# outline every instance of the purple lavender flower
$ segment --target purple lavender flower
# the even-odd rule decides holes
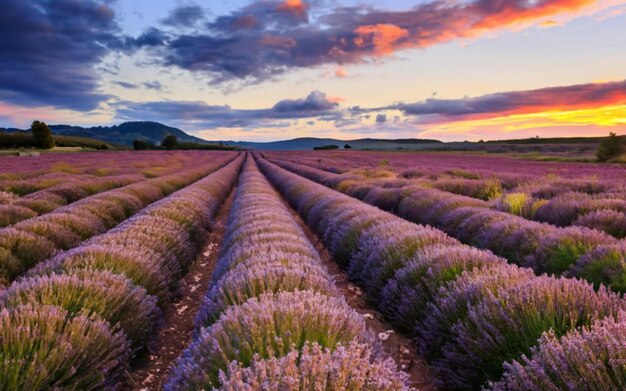
[[[490,385],[489,389],[496,391],[518,391],[565,390],[569,391],[586,390],[619,390],[626,389],[625,339],[626,333],[626,314],[622,312],[616,318],[610,317],[596,322],[590,327],[585,327],[580,331],[574,331],[559,339],[554,332],[548,332],[543,334],[531,357],[524,356],[518,361],[505,364],[505,373],[501,381]]]
[[[626,238],[626,214],[622,211],[618,211],[607,209],[601,209],[603,210],[594,211],[579,217],[571,224],[577,226],[582,226],[601,231],[620,239]]]
[[[49,306],[19,306],[14,308],[3,308],[0,312],[0,352],[2,359],[0,382],[0,389],[14,391],[48,389],[88,389],[105,388],[115,383],[123,373],[129,354],[128,342],[122,332],[115,332],[110,329],[109,323],[96,317],[77,316],[68,318],[68,312],[59,307]]]
[[[194,388],[199,389],[213,387],[219,385],[219,371],[225,371],[231,362],[236,361],[248,367],[257,354],[260,358],[282,357],[288,354],[292,346],[299,351],[306,342],[316,342],[324,348],[334,349],[338,344],[346,344],[354,340],[364,343],[375,344],[374,336],[367,330],[362,317],[351,309],[342,299],[308,291],[296,291],[265,294],[247,301],[242,305],[228,307],[217,322],[200,332],[197,338],[179,360],[165,389],[169,390]]]
[[[382,291],[378,307],[393,323],[401,331],[410,332],[421,318],[426,315],[427,304],[432,301],[440,289],[450,282],[455,280],[461,272],[492,267],[499,267],[506,264],[505,260],[490,253],[465,246],[455,246],[435,244],[421,249],[401,268],[396,271],[393,277],[389,279]]]
[[[583,255],[571,268],[567,273],[569,275],[582,278],[593,283],[597,287],[604,285],[609,287],[614,290],[622,293],[626,291],[626,242],[622,241],[621,243],[617,244],[599,246]]]
[[[52,305],[64,308],[70,316],[91,316],[95,313],[101,318],[109,322],[111,326],[119,326],[136,348],[141,346],[153,331],[160,312],[156,304],[156,298],[147,295],[144,289],[135,286],[124,276],[107,272],[83,270],[77,270],[68,275],[58,274],[29,278],[13,284],[0,294],[0,302],[4,308],[12,308],[24,305],[31,305],[35,307]]]
[[[352,342],[346,346],[338,345],[334,351],[322,348],[318,343],[305,344],[301,351],[291,350],[286,356],[279,358],[262,359],[259,355],[255,356],[249,367],[243,368],[237,363],[231,363],[226,373],[220,372],[220,390],[231,391],[246,389],[288,390],[293,391],[308,389],[331,390],[395,391],[407,391],[411,388],[406,386],[407,375],[397,370],[392,359],[382,360],[376,358],[369,345]]]
[[[621,298],[602,289],[597,294],[591,285],[578,280],[553,278],[544,276],[532,279],[525,283],[502,288],[495,293],[490,293],[484,296],[479,303],[468,309],[467,318],[452,326],[453,338],[443,348],[444,357],[433,362],[433,368],[443,382],[456,389],[475,389],[488,380],[496,380],[502,375],[503,369],[502,364],[529,354],[544,331],[553,330],[556,336],[560,336],[575,328],[591,324],[594,320],[617,314],[625,305]]]

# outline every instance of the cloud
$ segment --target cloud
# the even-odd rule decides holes
[[[136,89],[137,87],[137,85],[136,84],[122,81],[114,81],[112,83],[126,89]]]
[[[376,123],[378,124],[382,124],[386,122],[387,120],[387,116],[384,114],[378,114],[376,117]]]
[[[158,91],[162,91],[164,89],[163,88],[162,84],[158,81],[145,81],[147,82],[143,82],[142,84],[144,88]]]
[[[306,98],[281,100],[270,108],[245,110],[241,109],[234,109],[227,105],[209,105],[204,102],[196,101],[120,102],[115,104],[117,115],[122,120],[146,120],[159,121],[179,124],[186,127],[205,128],[276,126],[285,126],[283,120],[318,118],[329,116],[336,120],[342,116],[337,103],[331,101],[323,92],[313,91]]]
[[[294,114],[307,115],[311,114],[316,115],[322,112],[330,111],[336,108],[338,104],[327,97],[325,93],[318,91],[313,91],[305,99],[287,100],[283,100],[275,104],[271,111],[275,113],[281,113]]]
[[[387,107],[391,109],[397,109],[408,115],[427,116],[433,116],[437,119],[451,119],[457,117],[483,117],[551,111],[569,110],[600,107],[609,105],[626,103],[626,80],[602,83],[593,83],[555,87],[551,87],[533,90],[495,93],[478,97],[458,99],[428,99],[422,102],[407,104],[401,103]]]
[[[307,3],[306,3],[301,0],[285,0],[275,8],[278,12],[282,12],[290,14],[296,17],[301,17],[306,16],[309,7]]]
[[[202,20],[205,16],[203,8],[196,4],[188,4],[186,5],[181,5],[177,7],[171,11],[170,15],[163,20],[163,24],[174,27],[184,28],[185,27],[192,27]]]
[[[394,51],[394,45],[400,40],[407,37],[409,33],[408,31],[393,24],[378,24],[372,25],[360,26],[353,32],[358,36],[353,40],[358,47],[363,47],[369,45],[373,46],[373,54],[379,56],[388,55]]]
[[[335,77],[340,78],[344,78],[348,77],[348,74],[344,67],[337,67],[335,70],[335,74],[334,72]]]
[[[109,5],[110,1],[85,0],[81,1],[67,0],[44,1],[24,0],[3,0],[0,5],[0,100],[29,107],[46,105],[84,111],[93,110],[110,97],[98,91],[99,78],[94,68],[112,47],[119,47],[118,28],[113,10]]]
[[[326,64],[346,65],[360,63],[411,48],[423,48],[460,39],[472,39],[490,32],[545,24],[546,20],[557,21],[561,16],[586,12],[592,8],[594,13],[603,10],[592,0],[435,0],[404,11],[389,11],[369,6],[339,7],[313,7],[319,3],[301,0],[257,0],[239,9],[211,20],[201,31],[170,36],[153,52],[154,58],[166,66],[174,66],[191,71],[208,75],[214,84],[227,83],[249,84],[258,83],[297,68],[308,68]]]

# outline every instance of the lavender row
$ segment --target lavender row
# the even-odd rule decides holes
[[[350,186],[371,187],[371,183],[364,186],[365,181],[372,178],[384,178],[380,185],[395,187],[417,185],[493,202],[485,203],[485,207],[493,207],[529,219],[561,226],[582,226],[602,231],[618,238],[626,238],[626,174],[609,179],[596,169],[583,171],[575,178],[563,178],[556,175],[552,167],[545,167],[550,174],[532,175],[520,173],[520,167],[507,173],[499,170],[497,176],[474,169],[472,164],[444,170],[438,166],[446,161],[438,161],[436,167],[416,167],[401,171],[390,167],[388,161],[383,165],[371,166],[366,157],[353,159],[352,166],[356,167],[333,179],[345,183],[352,179],[356,179]],[[339,170],[331,167],[342,167],[350,155],[329,159],[320,159],[316,162],[301,156],[295,158],[288,155],[273,153],[276,162],[298,163],[325,169],[316,175],[313,170],[308,175],[328,177],[328,169],[333,174]],[[412,155],[416,162],[420,161],[418,156]]]
[[[124,175],[101,177],[94,177],[78,180],[74,178],[59,185],[32,193],[20,198],[7,195],[4,196],[4,202],[0,202],[0,227],[4,227],[9,226],[21,221],[43,214],[48,213],[63,206],[95,194],[141,181],[146,179],[142,175],[134,174]]]
[[[235,182],[243,160],[241,156],[222,169],[152,205],[111,231],[93,238],[80,247],[61,253],[30,271],[27,276],[15,282],[0,295],[0,353],[4,359],[0,363],[0,390],[46,389],[92,389],[113,388],[123,375],[135,353],[144,346],[160,321],[161,308],[167,301],[177,282],[202,246],[213,218]]]
[[[3,156],[0,162],[0,190],[13,192],[22,195],[61,183],[66,180],[82,176],[104,176],[128,174],[141,174],[147,177],[152,177],[170,173],[191,167],[199,161],[206,163],[207,155],[205,151],[116,151],[110,152],[52,153],[34,157]],[[223,152],[212,152],[216,154],[226,154]]]
[[[537,273],[549,273],[582,278],[598,286],[603,284],[621,292],[626,291],[626,259],[619,240],[602,232],[584,227],[560,227],[528,220],[521,217],[489,208],[484,201],[439,190],[414,187],[384,187],[376,184],[345,181],[336,175],[322,172],[314,168],[286,162],[277,162],[280,166],[319,182],[334,187],[343,192],[413,222],[437,227],[464,243],[480,248],[490,250],[514,263],[531,268]]]
[[[626,238],[626,193],[622,190],[618,192],[610,191],[592,195],[581,192],[567,192],[559,195],[549,200],[534,197],[523,192],[510,193],[505,195],[494,204],[497,209],[535,220],[550,223],[562,227],[571,225],[588,227],[605,232],[617,238]]]
[[[597,292],[591,284],[579,280],[535,275],[531,270],[512,265],[489,252],[464,245],[439,230],[414,224],[280,168],[265,160],[259,160],[260,167],[328,247],[336,261],[348,271],[349,276],[363,287],[368,297],[395,326],[415,338],[420,354],[427,358],[441,383],[449,389],[476,389],[502,377],[505,364],[532,353],[532,349],[543,334],[550,331],[559,337],[572,330],[591,324],[594,320],[617,315],[626,305],[621,298],[601,287]]]
[[[332,172],[345,172],[353,169],[366,168],[384,168],[402,177],[406,176],[432,178],[458,177],[486,179],[496,177],[506,189],[518,184],[537,182],[538,177],[548,180],[538,182],[558,192],[562,191],[557,187],[563,184],[578,182],[580,190],[592,182],[614,181],[624,184],[626,168],[619,164],[602,164],[546,162],[523,160],[500,155],[478,154],[402,152],[344,151],[300,151],[296,152],[270,152],[266,154],[272,158],[288,159],[294,162],[300,162]],[[553,182],[556,186],[552,187]]]
[[[234,158],[235,155],[224,155],[212,162],[193,169],[140,182],[94,195],[57,209],[50,213],[25,220],[10,227],[0,229],[0,285],[8,283],[27,270],[45,259],[52,257],[56,252],[74,247],[84,240],[107,231],[148,205],[216,170]]]
[[[253,159],[249,158],[239,182],[239,187],[229,216],[227,228],[211,288],[204,300],[196,320],[197,332],[193,342],[179,359],[165,390],[223,389],[228,390],[255,389],[329,389],[396,390],[406,389],[405,376],[397,372],[393,361],[382,359],[379,347],[360,316],[350,308],[338,294],[332,279],[322,265],[318,254],[275,191],[259,171]]]

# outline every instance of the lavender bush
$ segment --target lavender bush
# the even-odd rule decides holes
[[[348,343],[355,340],[365,343],[374,343],[373,335],[368,332],[363,319],[359,314],[350,309],[342,299],[308,291],[298,291],[262,295],[258,298],[252,298],[241,305],[228,307],[217,322],[201,331],[197,338],[179,360],[171,378],[165,388],[167,390],[210,388],[219,384],[219,370],[225,371],[233,360],[248,367],[256,355],[262,358],[281,357],[289,353],[291,347],[301,350],[305,342],[316,342],[325,348],[333,348],[340,343]]]
[[[598,210],[578,217],[571,225],[586,227],[600,231],[602,231],[614,237],[622,239],[626,238],[626,213],[621,211],[609,210]]]
[[[397,372],[393,360],[378,360],[369,345],[353,342],[346,346],[338,345],[334,351],[323,348],[316,343],[303,345],[302,351],[293,349],[285,357],[264,359],[256,354],[249,367],[243,368],[235,362],[230,365],[227,372],[220,373],[221,390],[227,391],[244,390],[277,390],[290,391],[313,390],[380,391],[408,391],[406,384],[406,374]]]
[[[626,388],[626,339],[626,314],[620,313],[617,318],[609,317],[579,331],[574,331],[559,339],[553,332],[547,332],[541,338],[538,345],[533,351],[532,358],[527,357],[506,365],[506,371],[501,381],[491,385],[490,389],[495,391],[516,390],[522,391],[565,390],[569,391],[588,390],[598,391],[609,390],[621,390]]]
[[[275,264],[259,262],[249,266],[242,264],[225,275],[218,282],[207,294],[202,304],[201,309],[196,319],[196,327],[205,327],[214,323],[225,309],[233,305],[239,305],[254,297],[257,297],[265,293],[292,292],[303,290],[308,290],[325,294],[336,295],[335,288],[325,270],[318,265],[302,265],[290,263],[284,264]]]
[[[489,380],[496,380],[502,375],[504,362],[519,358],[529,353],[544,331],[552,330],[558,337],[573,329],[590,324],[595,320],[608,315],[616,315],[620,309],[624,309],[624,303],[619,296],[610,294],[603,290],[596,293],[591,285],[577,280],[538,277],[527,282],[510,287],[501,288],[496,294],[490,293],[484,296],[479,303],[468,309],[467,318],[453,326],[453,339],[443,347],[444,357],[433,362],[433,367],[443,381],[455,389],[475,389]]]
[[[149,294],[158,297],[160,304],[165,303],[170,297],[170,292],[168,288],[168,282],[159,269],[159,265],[151,257],[145,258],[144,253],[120,246],[118,247],[94,245],[78,247],[61,254],[47,262],[30,271],[26,276],[49,275],[55,273],[71,273],[78,270],[93,270],[108,271],[118,274],[122,274],[129,278],[133,283],[146,289]]]
[[[430,245],[436,244],[452,246],[459,243],[442,232],[428,227],[416,226],[412,224],[399,221],[391,223],[387,223],[374,225],[363,231],[358,246],[358,251],[353,254],[348,271],[349,275],[363,284],[369,295],[376,303],[379,299],[380,293],[389,279],[393,276],[395,271],[404,265],[420,250]]]
[[[416,324],[427,312],[427,304],[433,301],[439,290],[449,282],[454,281],[461,273],[480,268],[496,267],[504,265],[506,261],[490,253],[464,246],[455,246],[435,244],[421,249],[390,278],[381,293],[381,298],[378,306],[400,331],[411,332]]]
[[[41,260],[50,257],[55,253],[56,249],[53,243],[44,237],[33,233],[20,231],[14,228],[7,228],[0,231],[0,264],[0,280],[9,281],[13,280],[19,274],[36,264]]]
[[[579,259],[576,264],[571,267],[567,274],[583,278],[597,286],[604,285],[610,287],[611,289],[622,293],[626,291],[626,243],[622,241],[618,244],[599,246]]]
[[[0,302],[4,308],[11,308],[23,305],[40,306],[57,306],[63,308],[73,317],[81,315],[89,317],[96,314],[114,327],[119,326],[135,347],[142,346],[153,331],[160,313],[154,297],[148,296],[145,290],[134,285],[126,277],[108,272],[90,271],[77,271],[69,275],[54,275],[29,278],[14,284],[0,294]]]
[[[4,227],[12,225],[20,221],[31,218],[37,215],[37,213],[25,207],[17,205],[0,205],[0,227]]]
[[[88,390],[101,389],[113,384],[123,372],[129,349],[123,333],[111,331],[108,322],[96,318],[83,316],[69,317],[65,310],[55,306],[21,306],[0,310],[0,372],[0,389],[11,391],[53,389],[73,389]]]
[[[530,270],[513,265],[507,264],[486,268],[475,269],[463,272],[457,279],[442,287],[424,311],[429,316],[423,316],[414,326],[413,333],[417,338],[417,344],[420,354],[429,359],[433,360],[441,357],[444,345],[453,339],[453,326],[467,318],[469,309],[479,303],[485,295],[492,294],[497,295],[500,289],[517,285],[534,279],[534,273]]]
[[[541,240],[535,253],[527,257],[528,265],[538,272],[557,273],[562,273],[569,269],[576,261],[586,253],[601,245],[616,242],[615,239],[603,233],[582,227],[569,227],[562,230],[554,231]]]

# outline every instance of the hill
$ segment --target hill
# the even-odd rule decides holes
[[[119,149],[126,148],[123,146],[96,139],[85,137],[72,136],[53,134],[53,138],[56,146],[57,147],[85,148],[102,150]],[[0,128],[0,149],[27,148],[31,148],[34,144],[34,138],[30,132],[14,129],[7,131],[3,131]]]
[[[594,144],[598,143],[606,137],[555,137],[553,138],[532,138],[520,139],[498,140],[487,141],[487,143],[498,144]]]
[[[269,142],[227,141],[218,140],[208,141],[191,135],[180,129],[172,127],[156,122],[126,122],[119,125],[108,126],[85,127],[66,125],[49,125],[55,136],[68,136],[100,140],[111,144],[132,147],[132,140],[141,140],[150,142],[158,145],[168,134],[175,135],[180,143],[191,143],[225,145],[239,148],[271,151],[284,150],[311,150],[316,147],[335,145],[342,149],[348,143],[354,150],[421,150],[511,152],[518,152],[537,151],[537,148],[551,148],[560,151],[568,145],[572,148],[579,146],[594,149],[602,138],[596,137],[533,138],[510,140],[498,140],[482,142],[443,142],[438,140],[409,138],[403,139],[388,139],[366,138],[351,140],[344,140],[332,138],[324,138],[306,137]],[[0,130],[8,133],[23,131],[15,128],[5,129]]]
[[[169,134],[176,136],[179,141],[206,143],[205,140],[192,136],[177,128],[167,126],[157,122],[126,122],[119,125],[109,126],[100,126],[87,128],[67,125],[51,125],[50,127],[53,133],[56,134],[85,137],[93,138],[114,143],[128,146],[132,145],[132,141],[138,139],[152,142],[158,144]]]
[[[306,138],[300,138],[270,142],[246,142],[224,141],[223,144],[238,146],[242,148],[261,150],[312,150],[313,148],[331,145],[336,145],[342,149],[345,144],[349,144],[352,148],[357,149],[421,149],[439,146],[444,143],[438,140],[420,139],[377,139],[369,138],[353,140],[343,140],[331,138],[317,138],[310,137]]]
[[[126,122],[119,125],[108,126],[85,127],[66,125],[48,125],[54,135],[70,136],[100,140],[113,144],[128,146],[132,146],[132,141],[138,139],[147,141],[158,144],[169,134],[176,136],[179,141],[187,142],[208,143],[205,140],[192,136],[177,128],[171,127],[155,122]],[[0,128],[0,131],[13,132],[21,130],[12,128],[6,129]]]

